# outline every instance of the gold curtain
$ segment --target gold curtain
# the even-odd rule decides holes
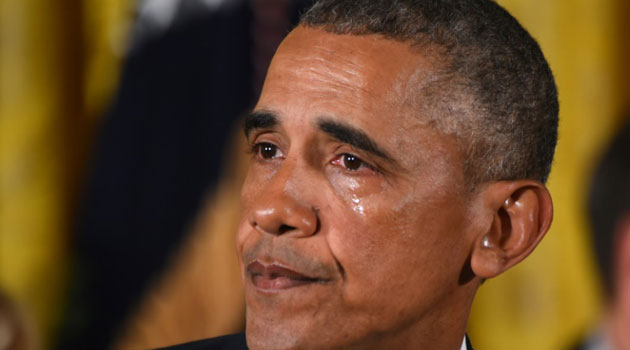
[[[87,2],[76,1],[0,0],[0,287],[32,322],[40,337],[42,346],[48,348],[59,320],[66,281],[70,237],[69,226],[93,127],[116,82],[119,58],[124,46],[123,38],[131,12],[129,6],[133,2],[125,0],[94,0]]]
[[[559,141],[555,161],[548,184],[554,201],[555,217],[550,231],[535,252],[520,265],[496,279],[487,281],[479,290],[469,323],[469,331],[474,345],[481,349],[567,349],[580,334],[595,326],[601,303],[601,294],[589,237],[588,224],[584,207],[590,176],[594,162],[618,124],[628,100],[628,76],[626,67],[630,62],[627,55],[629,32],[621,26],[630,18],[626,0],[499,0],[530,32],[540,43],[555,75],[559,91],[560,107]]]
[[[19,0],[0,0],[0,286],[34,321],[45,345],[49,345],[60,315],[69,251],[68,225],[82,173],[84,159],[99,112],[106,103],[117,80],[119,60],[125,49],[124,41],[135,2],[126,0],[58,1]],[[626,0],[498,0],[510,10],[539,41],[554,71],[559,87],[561,107],[560,141],[549,185],[555,202],[555,221],[549,234],[530,258],[505,275],[485,283],[480,290],[471,315],[469,330],[476,347],[482,349],[564,349],[577,333],[595,323],[601,302],[583,207],[591,167],[597,155],[613,132],[630,97],[628,62],[630,9]]]

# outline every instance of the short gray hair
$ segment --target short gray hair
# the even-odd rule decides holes
[[[491,0],[319,0],[302,17],[300,25],[319,28],[337,34],[365,35],[376,34],[397,41],[407,42],[420,49],[433,48],[442,62],[432,83],[419,89],[425,104],[440,131],[458,136],[466,158],[465,173],[471,185],[498,180],[533,179],[545,183],[549,174],[557,141],[558,115],[559,110],[556,86],[552,73],[537,43],[513,16]]]

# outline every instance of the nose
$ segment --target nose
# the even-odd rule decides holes
[[[253,206],[250,219],[251,224],[259,230],[272,235],[290,235],[295,238],[308,237],[316,233],[319,226],[319,220],[317,210],[307,198],[311,192],[308,187],[313,186],[298,186],[294,183],[308,184],[303,181],[297,181],[296,174],[285,168],[281,170],[265,185],[265,189],[261,192]]]
[[[277,235],[289,234],[298,237],[307,237],[313,235],[317,230],[318,222],[315,210],[299,203],[295,199],[285,195],[278,198],[270,200],[260,207],[254,210],[253,215],[254,226],[266,233]]]

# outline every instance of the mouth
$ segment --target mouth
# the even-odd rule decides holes
[[[315,277],[311,277],[293,270],[276,262],[272,263],[266,263],[256,260],[247,265],[247,272],[253,285],[259,290],[264,292],[273,293],[292,288],[318,283],[323,283],[327,280]]]

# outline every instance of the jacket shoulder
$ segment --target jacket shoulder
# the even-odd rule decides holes
[[[247,348],[245,337],[244,333],[238,333],[219,337],[200,340],[182,344],[161,348],[157,350],[246,350]]]

